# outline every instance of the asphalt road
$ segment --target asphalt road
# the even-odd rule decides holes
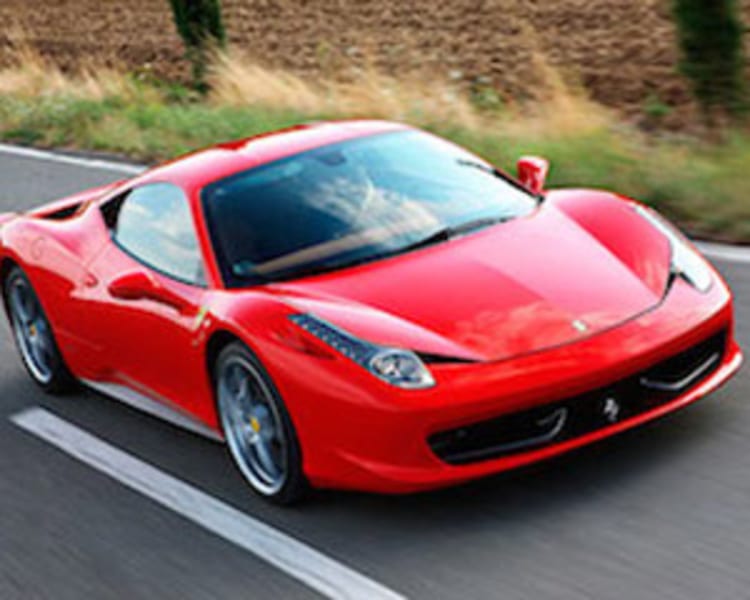
[[[400,498],[327,492],[295,509],[269,508],[249,492],[220,446],[177,429],[96,394],[86,391],[69,398],[50,398],[40,393],[23,370],[4,321],[0,329],[0,598],[312,598],[316,594],[290,576],[14,426],[8,419],[22,409],[38,405],[134,456],[232,506],[283,531],[395,591],[410,598],[595,599],[736,599],[750,596],[750,369],[746,369],[726,388],[690,408],[657,423],[549,463],[452,490]],[[123,177],[120,173],[0,154],[0,210],[23,209],[85,187]],[[750,264],[718,263],[737,294],[740,342],[750,349]]]

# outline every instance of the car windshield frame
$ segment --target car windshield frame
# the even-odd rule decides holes
[[[346,269],[414,251],[425,246],[440,243],[489,225],[506,222],[530,214],[539,206],[541,198],[534,194],[519,182],[456,144],[417,129],[406,129],[396,131],[380,132],[322,145],[234,173],[211,182],[199,190],[199,198],[207,232],[219,272],[226,288],[248,288],[265,284],[292,280]],[[346,251],[354,251],[346,246],[358,236],[378,240],[377,233],[371,229],[319,244],[315,248],[307,247],[260,263],[264,269],[257,270],[258,263],[247,261],[248,267],[244,269],[243,261],[231,261],[223,245],[222,234],[213,210],[216,200],[213,196],[221,189],[251,177],[260,178],[276,169],[313,157],[333,154],[377,139],[410,135],[417,136],[423,141],[431,141],[444,152],[448,150],[455,154],[454,162],[461,167],[473,169],[495,179],[496,183],[506,186],[504,192],[517,194],[526,204],[523,211],[512,214],[499,214],[493,219],[485,217],[472,218],[470,212],[463,221],[451,226],[445,224],[432,230],[425,230],[421,238],[404,243],[400,247],[381,249],[366,255],[336,262],[331,260],[305,263],[284,270],[283,265],[290,260],[290,255],[302,256],[307,252],[338,244]],[[271,268],[274,264],[281,265],[275,273]],[[438,186],[438,181],[429,181],[434,185]],[[395,232],[391,226],[387,233]],[[370,246],[360,244],[359,249]],[[422,173],[426,178],[430,173]],[[276,180],[271,176],[271,184]],[[408,223],[404,228],[409,231]]]

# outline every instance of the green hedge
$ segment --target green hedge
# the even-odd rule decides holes
[[[681,71],[691,80],[695,96],[710,118],[717,108],[735,114],[746,108],[744,95],[743,72],[743,39],[744,30],[736,0],[673,0],[682,51]]]
[[[226,36],[222,21],[220,0],[169,0],[172,10],[177,30],[185,44],[188,57],[192,64],[194,85],[200,89],[205,89],[204,79],[207,61],[207,49],[212,45],[222,46],[225,42]]]

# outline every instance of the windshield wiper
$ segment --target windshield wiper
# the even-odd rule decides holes
[[[501,176],[499,170],[487,165],[480,162],[467,159],[456,159],[456,163],[461,166],[474,168],[494,176]]]
[[[452,240],[457,237],[479,229],[508,221],[511,217],[485,217],[468,221],[464,223],[454,226],[442,228],[424,238],[406,246],[398,250],[397,253],[407,252],[413,250]]]
[[[540,205],[545,199],[543,195],[536,196],[533,194],[524,186],[519,182],[508,176],[498,169],[494,167],[480,162],[467,159],[456,159],[456,161],[460,166],[472,168],[479,170],[489,175],[500,179],[511,185],[515,188],[523,192],[536,199]]]

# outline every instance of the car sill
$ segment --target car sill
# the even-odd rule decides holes
[[[81,383],[94,390],[106,396],[117,400],[131,407],[181,428],[209,439],[213,441],[223,443],[223,438],[220,434],[191,416],[162,402],[157,401],[127,386],[113,383],[105,383],[82,379]]]

